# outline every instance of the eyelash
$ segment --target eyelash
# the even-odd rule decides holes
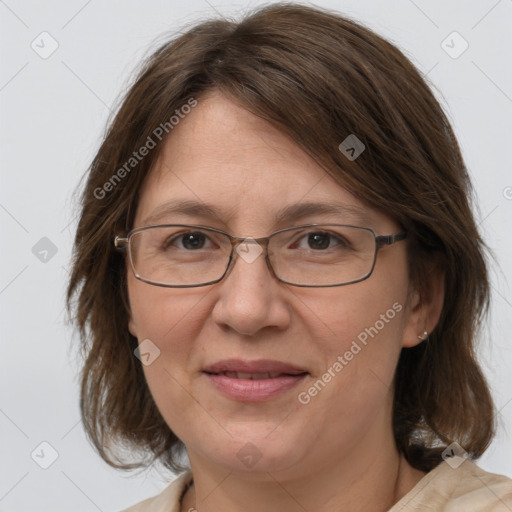
[[[294,240],[293,245],[297,246],[301,241],[312,235],[319,235],[331,237],[330,238],[329,242],[336,241],[338,246],[342,246],[348,248],[350,247],[350,243],[345,239],[333,233],[326,231],[316,231],[313,230],[298,234],[297,235],[295,241]],[[170,245],[177,241],[182,242],[184,238],[188,235],[200,235],[204,236],[206,240],[212,241],[211,236],[208,235],[199,231],[189,231],[176,234],[169,238],[165,240],[161,247],[166,250]],[[333,248],[329,246],[328,249]]]

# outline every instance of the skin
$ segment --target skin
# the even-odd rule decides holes
[[[262,256],[250,264],[239,257],[226,278],[215,285],[186,289],[156,287],[140,281],[127,269],[131,310],[130,331],[140,341],[149,338],[160,349],[160,356],[144,370],[152,395],[167,424],[186,445],[195,482],[182,501],[181,510],[220,511],[386,511],[425,475],[411,467],[397,452],[392,435],[392,382],[400,350],[422,342],[417,336],[433,329],[439,318],[443,295],[441,275],[431,274],[432,294],[420,301],[420,294],[412,287],[407,272],[406,241],[379,251],[374,271],[369,279],[352,285],[329,288],[299,288],[280,283],[270,274]],[[388,234],[401,231],[396,221],[362,203],[332,179],[288,137],[216,91],[198,99],[198,105],[175,127],[142,189],[134,226],[141,227],[158,206],[174,198],[196,200],[216,206],[222,213],[215,217],[175,214],[158,221],[208,225],[242,237],[260,237],[287,226],[275,223],[275,212],[286,204],[329,201],[362,208],[376,234]],[[226,398],[217,391],[201,371],[205,365],[226,358],[283,360],[303,368],[310,373],[301,385],[264,403],[243,403]],[[306,406],[296,396],[317,381],[367,326],[372,326],[396,302],[404,307]],[[255,446],[261,457],[251,468],[245,466],[236,454],[247,442]],[[352,217],[313,215],[296,223],[330,222],[364,224]]]

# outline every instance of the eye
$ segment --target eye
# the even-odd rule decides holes
[[[347,241],[341,237],[325,231],[318,231],[316,232],[310,232],[303,236],[296,245],[301,249],[306,249],[323,250],[330,249],[334,247],[341,248],[346,248],[350,246]]]
[[[208,243],[212,244],[207,235],[201,232],[185,232],[168,238],[165,242],[164,249],[175,248],[175,249],[196,250],[206,248],[208,248]]]

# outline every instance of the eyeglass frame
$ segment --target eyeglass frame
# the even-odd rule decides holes
[[[270,272],[278,281],[292,286],[318,288],[343,286],[363,281],[369,278],[374,270],[378,252],[381,248],[390,246],[407,238],[407,232],[403,231],[386,235],[377,235],[372,228],[358,226],[347,224],[321,223],[311,223],[286,228],[276,231],[265,237],[256,238],[248,237],[238,237],[216,228],[192,224],[161,224],[141,227],[132,229],[124,236],[114,235],[114,245],[117,251],[127,252],[131,268],[136,279],[151,285],[169,288],[189,288],[207,286],[218,283],[226,277],[236,258],[234,254],[238,246],[245,242],[250,241],[264,247],[266,264]],[[281,233],[302,228],[317,226],[331,226],[355,228],[367,231],[374,237],[375,247],[372,265],[367,275],[352,281],[337,284],[321,285],[308,285],[289,282],[277,276],[269,258],[268,245],[270,238]],[[132,258],[130,247],[130,239],[135,234],[147,230],[162,227],[182,227],[197,228],[225,235],[231,242],[231,250],[225,270],[221,277],[215,280],[199,284],[173,285],[154,282],[143,278],[137,274]]]

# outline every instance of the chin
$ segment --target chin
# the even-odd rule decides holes
[[[236,435],[230,432],[232,436],[227,443],[224,438],[217,443],[213,442],[204,447],[203,453],[210,453],[211,462],[221,465],[225,470],[251,474],[260,473],[285,471],[299,463],[301,456],[299,439],[287,432],[284,438],[284,432],[280,435],[273,435],[267,424],[263,432],[261,426],[256,426],[252,431],[247,425],[243,425],[243,434]],[[220,448],[212,453],[211,448],[216,445]]]

